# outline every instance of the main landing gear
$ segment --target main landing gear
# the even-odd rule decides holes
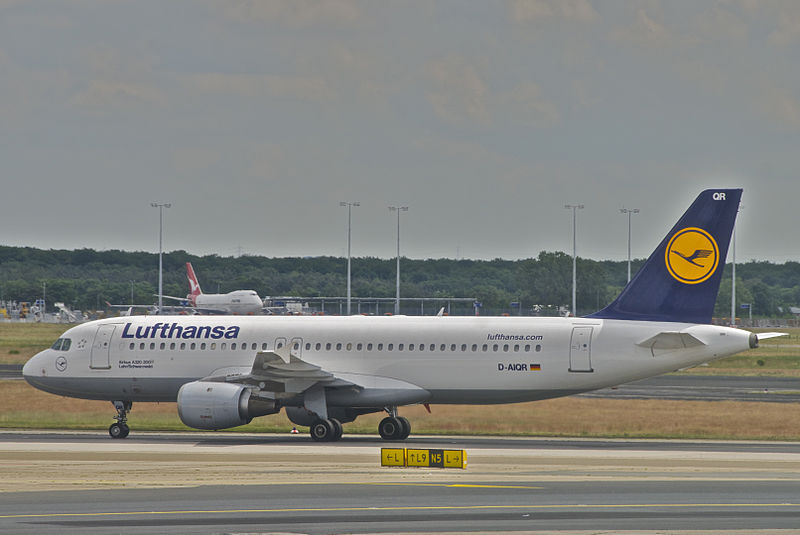
[[[319,442],[326,441],[336,441],[342,438],[343,428],[339,420],[334,418],[324,419],[326,420],[320,419],[315,421],[310,428],[310,434],[312,439]]]
[[[113,418],[117,421],[109,427],[109,435],[115,439],[122,439],[127,437],[130,431],[130,429],[127,423],[127,414],[132,408],[132,401],[114,401],[112,402],[118,414]]]
[[[389,416],[383,419],[378,426],[378,431],[383,440],[403,440],[407,439],[411,431],[411,423],[404,417],[398,416],[396,407],[386,408],[386,410]]]

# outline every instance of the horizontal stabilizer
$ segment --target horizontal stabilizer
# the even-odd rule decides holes
[[[636,345],[654,350],[667,350],[682,349],[704,345],[705,343],[691,334],[683,332],[673,331],[665,331],[640,342]]]
[[[783,336],[787,336],[789,334],[787,333],[774,332],[770,332],[768,333],[756,333],[756,335],[759,341],[764,340],[771,338]]]

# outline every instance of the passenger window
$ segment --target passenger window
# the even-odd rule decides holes
[[[132,350],[136,349],[135,348],[135,343],[131,342],[129,345],[129,349]]]
[[[423,344],[419,344],[419,349],[420,351],[424,351],[425,349],[425,345]]]
[[[461,351],[464,352],[467,350],[467,344],[462,344],[461,347]]]
[[[398,344],[398,351],[403,351],[404,347],[404,344],[400,343],[402,344]]]
[[[221,350],[225,350],[227,348],[227,344],[225,343],[221,343],[220,348]]]
[[[347,343],[346,348],[347,351],[351,351],[352,349],[352,343]]]
[[[268,347],[268,346],[266,342],[262,342],[262,351],[266,351]]]
[[[362,343],[358,343],[356,347],[357,351],[361,351],[363,347],[363,345]]]
[[[456,351],[456,344],[451,344],[450,350],[452,351]]]
[[[180,345],[180,349],[183,350],[185,350],[186,346],[186,343],[182,342]]]
[[[378,351],[384,350],[383,349],[383,343],[379,343],[377,346]]]
[[[140,344],[140,350],[144,350],[145,348],[145,343],[143,342],[141,343]]]
[[[166,348],[166,344],[165,342],[161,342],[159,348],[160,350],[164,350]]]
[[[235,343],[231,343],[231,349],[234,350],[237,348],[237,344]]]
[[[256,349],[257,351],[257,345],[256,343],[252,343],[251,349],[255,351]]]
[[[387,351],[392,351],[393,349],[393,344],[391,343],[390,342],[387,346]]]
[[[150,344],[150,350],[154,350],[155,348],[155,344],[156,343],[152,342]]]
[[[216,348],[216,343],[211,343],[210,345],[210,349],[213,350],[217,349]]]
[[[528,344],[526,344],[524,348],[525,353],[526,352],[529,352],[531,348],[532,347]]]
[[[332,346],[332,344],[330,343],[326,343],[326,350],[331,350]]]
[[[535,348],[536,353],[537,352],[540,352],[542,350],[542,346],[538,344],[537,344]]]
[[[201,350],[205,350],[206,348],[206,344],[204,341],[202,344],[201,342],[200,348]]]
[[[341,343],[337,343],[336,346],[336,350],[339,351],[342,349],[342,345]]]
[[[445,344],[441,344],[440,347],[440,351],[444,352],[446,350],[446,346]]]
[[[190,348],[191,350],[195,350],[196,348],[196,343],[192,342],[194,343],[191,343]]]
[[[315,346],[315,348],[317,351],[321,349],[321,343],[316,343]]]
[[[373,347],[373,345],[372,343],[368,343],[366,347],[367,351],[372,351]]]
[[[430,351],[435,351],[435,344],[430,344]]]
[[[409,344],[409,351],[413,351],[414,349],[414,344]],[[402,350],[402,346],[400,349]]]
[[[503,349],[504,352],[508,352],[509,349],[509,345],[508,344],[504,344]]]
[[[497,352],[499,348],[498,344],[494,344],[493,347],[493,351],[496,352]]]
[[[478,348],[477,344],[473,344],[471,347],[471,351],[474,352],[478,351],[477,350],[477,346]]]
[[[514,352],[519,352],[520,345],[516,344],[514,346]]]
[[[311,343],[307,342],[305,345],[305,349],[308,350],[312,349],[311,348]]]
[[[487,344],[483,344],[482,347],[482,351],[485,352],[488,350],[488,346]]]
[[[170,345],[170,350],[174,350],[176,347],[176,343],[174,342],[173,341]]]

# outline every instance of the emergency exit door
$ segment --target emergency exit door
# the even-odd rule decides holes
[[[580,327],[573,327],[570,344],[570,361],[569,372],[593,372],[591,361],[591,342],[593,327],[585,326]]]

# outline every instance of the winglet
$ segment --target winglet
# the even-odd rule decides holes
[[[612,303],[598,312],[587,316],[595,318],[698,323],[710,323],[722,276],[729,244],[742,193],[742,189],[713,189],[703,191],[661,242],[632,280]]]

